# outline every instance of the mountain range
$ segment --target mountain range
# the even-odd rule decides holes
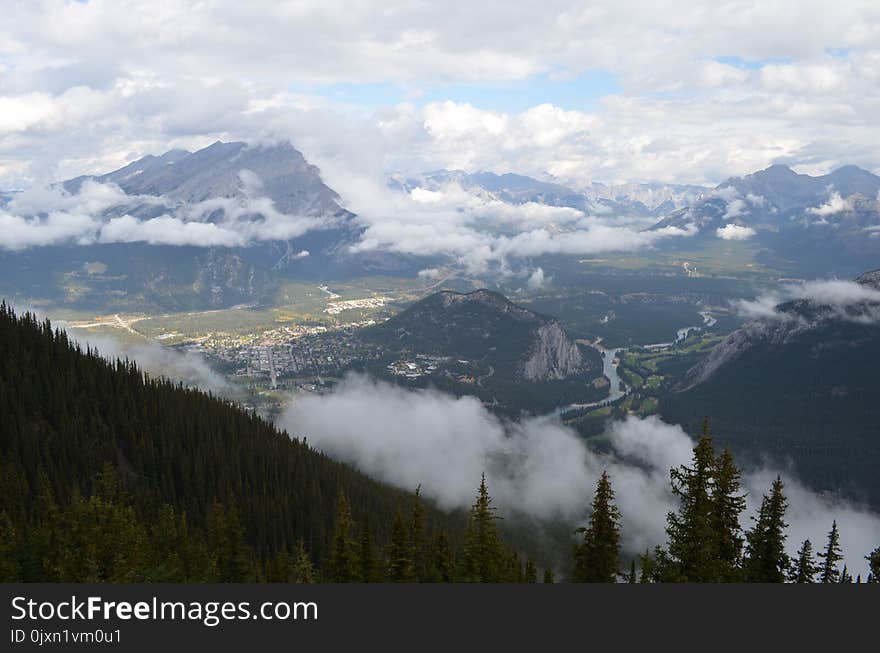
[[[408,193],[417,188],[436,191],[454,183],[468,191],[511,204],[537,203],[551,206],[572,208],[588,213],[629,217],[659,217],[682,206],[689,205],[710,189],[706,187],[695,185],[675,185],[654,183],[610,185],[592,182],[582,188],[574,188],[550,181],[543,181],[527,176],[511,173],[498,174],[490,172],[469,173],[458,170],[439,170],[416,176],[393,175],[389,179],[389,187]]]
[[[172,150],[159,156],[148,155],[110,173],[73,178],[56,186],[67,194],[62,203],[78,203],[75,211],[51,224],[63,230],[85,220],[104,225],[101,235],[53,241],[49,245],[0,251],[0,291],[9,297],[96,310],[184,310],[272,302],[284,280],[337,280],[374,273],[408,276],[445,262],[441,257],[420,257],[379,250],[353,253],[351,246],[364,236],[365,225],[343,206],[340,196],[324,182],[317,168],[289,143],[259,144],[217,142],[199,151]],[[658,249],[706,247],[721,240],[753,242],[759,261],[787,276],[851,275],[876,266],[880,247],[880,177],[850,165],[823,176],[801,175],[784,166],[776,165],[750,175],[731,178],[712,189],[694,185],[635,184],[614,186],[593,182],[580,189],[510,173],[438,171],[410,177],[392,176],[387,184],[400,191],[442,189],[453,183],[475,195],[513,205],[532,203],[571,208],[611,220],[631,220],[631,227],[648,230],[675,227],[696,235],[657,242]],[[24,194],[5,192],[0,200],[11,211]],[[53,211],[48,208],[23,218],[51,223]]]
[[[876,265],[880,251],[880,177],[855,166],[845,166],[823,176],[800,175],[784,165],[773,165],[766,169],[746,176],[728,179],[692,205],[672,212],[657,223],[652,229],[668,227],[698,230],[697,239],[752,240],[773,253],[777,260],[765,259],[776,266],[790,266],[805,275],[826,275],[834,273],[847,276]]]

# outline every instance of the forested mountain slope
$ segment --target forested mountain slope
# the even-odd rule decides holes
[[[11,580],[265,580],[278,558],[296,550],[300,541],[318,565],[327,556],[341,491],[348,499],[353,515],[371,525],[376,542],[387,542],[397,510],[411,506],[411,495],[377,483],[349,466],[333,460],[255,416],[207,394],[165,380],[148,378],[133,362],[109,361],[70,342],[65,334],[27,314],[18,318],[6,304],[0,305],[0,553],[0,575]],[[428,506],[428,524],[444,526],[448,516]]]

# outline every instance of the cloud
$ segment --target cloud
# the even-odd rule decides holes
[[[86,180],[77,193],[68,193],[59,186],[35,187],[14,195],[0,214],[0,248],[15,250],[31,247],[69,243],[81,244],[142,242],[147,244],[206,247],[242,247],[261,241],[294,239],[312,230],[327,228],[335,223],[335,217],[289,215],[276,210],[273,200],[262,195],[262,181],[251,170],[240,170],[239,175],[243,191],[240,196],[212,198],[193,203],[173,203],[161,197],[142,195],[127,196],[117,185]],[[147,219],[135,217],[125,211],[139,211],[145,207],[157,208],[168,213]],[[309,254],[303,249],[295,258],[303,258]]]
[[[633,554],[665,542],[666,513],[677,505],[669,489],[669,467],[690,462],[694,442],[678,426],[667,424],[656,417],[642,419],[632,416],[613,424],[608,433],[612,452],[603,454],[589,449],[575,433],[551,417],[530,418],[517,422],[503,422],[485,409],[475,397],[455,397],[431,390],[413,391],[351,375],[329,394],[295,398],[280,418],[280,424],[292,434],[306,436],[312,445],[378,478],[407,490],[420,486],[444,508],[465,508],[472,504],[474,489],[483,471],[501,513],[510,515],[516,511],[541,519],[561,519],[573,524],[583,519],[600,473],[609,471],[623,519],[622,533],[626,550]],[[792,553],[806,536],[820,547],[833,519],[839,520],[848,567],[855,572],[865,571],[864,557],[880,540],[880,517],[836,499],[820,497],[783,472],[790,504],[788,548]],[[743,479],[749,507],[743,521],[745,528],[778,471],[766,468],[746,472]]]
[[[155,376],[161,376],[222,395],[230,393],[232,387],[224,377],[213,369],[201,355],[195,353],[167,348],[154,343],[126,343],[111,337],[78,334],[73,330],[72,337],[84,347],[88,345],[97,349],[101,356],[110,360],[118,358],[134,360],[140,368]]]
[[[317,2],[241,4],[226,0],[203,4],[171,3],[153,15],[135,1],[72,3],[40,0],[8,6],[0,32],[0,58],[4,83],[0,99],[0,187],[15,187],[118,167],[139,153],[208,144],[217,138],[298,135],[319,113],[347,127],[337,133],[325,128],[303,138],[326,144],[356,130],[365,138],[382,137],[380,161],[389,170],[439,167],[547,173],[568,181],[606,180],[720,181],[728,175],[751,172],[779,159],[825,170],[845,162],[875,167],[877,79],[880,33],[871,3],[851,2],[836,6],[810,0],[793,8],[747,0],[705,5],[695,13],[680,3],[639,0],[582,4],[564,0],[534,5],[489,0],[476,7],[462,0],[420,4],[405,11],[376,12],[366,3]],[[780,23],[790,27],[782,39]]]
[[[731,219],[741,215],[747,211],[747,206],[745,201],[741,199],[735,199],[728,203],[724,216],[724,219]]]
[[[539,290],[545,288],[550,282],[552,278],[545,276],[544,270],[540,267],[537,267],[529,276],[527,282],[528,288],[532,290]]]
[[[222,246],[230,247],[244,245],[244,240],[240,234],[221,228],[214,224],[195,222],[186,222],[168,215],[141,221],[129,215],[111,219],[100,229],[100,243],[120,243],[145,242],[154,245],[186,245],[203,247]]]
[[[483,273],[495,266],[506,268],[510,260],[553,254],[581,255],[612,251],[632,251],[650,247],[664,239],[694,235],[695,230],[672,228],[644,231],[615,224],[614,219],[588,215],[575,209],[540,205],[533,203],[509,204],[485,193],[466,191],[455,182],[435,189],[416,188],[406,194],[390,190],[382,177],[377,178],[367,175],[330,173],[342,184],[340,191],[347,207],[356,213],[365,229],[360,241],[351,247],[354,252],[383,250],[421,256],[445,255],[472,273]]]
[[[853,207],[851,198],[843,199],[839,193],[833,192],[827,202],[817,207],[811,207],[807,209],[807,213],[819,216],[824,217],[844,212],[851,211]]]
[[[438,268],[424,268],[417,273],[419,278],[435,280],[440,278],[442,273]]]
[[[727,240],[746,240],[756,235],[756,232],[754,228],[739,225],[731,223],[717,229],[716,232],[717,237]]]
[[[117,359],[128,359],[136,361],[141,369],[156,377],[161,376],[218,394],[227,395],[231,392],[232,387],[225,377],[214,370],[204,357],[197,353],[164,347],[152,342],[131,342],[104,335],[98,335],[72,327],[64,320],[52,320],[53,325],[65,329],[69,338],[83,348],[89,347],[111,362]],[[43,319],[50,317],[42,314],[40,310],[25,306],[13,307],[19,315],[27,311]]]
[[[733,303],[739,313],[748,318],[784,320],[796,319],[795,315],[777,310],[779,304],[796,300],[806,300],[816,305],[831,307],[833,316],[841,319],[865,323],[880,322],[880,292],[872,287],[851,281],[834,279],[832,280],[817,280],[785,284],[780,289],[765,293],[752,300],[739,300]]]

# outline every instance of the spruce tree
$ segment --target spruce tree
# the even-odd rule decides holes
[[[824,552],[819,552],[818,556],[823,560],[820,566],[820,583],[836,583],[839,579],[840,573],[837,567],[838,563],[843,560],[839,543],[839,530],[835,519],[832,524],[832,528],[829,533],[826,548]]]
[[[638,575],[637,575],[635,559],[632,559],[631,562],[629,573],[627,574],[625,579],[627,583],[634,584],[638,582]]]
[[[740,493],[740,483],[741,473],[734,463],[733,456],[726,447],[717,460],[713,476],[712,498],[711,527],[714,532],[716,568],[713,574],[715,580],[725,582],[734,582],[738,580],[738,574],[743,544],[743,538],[740,523],[740,515],[746,508],[745,496]]]
[[[543,579],[543,583],[548,584],[555,583],[554,573],[552,568],[549,567],[544,570]]]
[[[496,524],[497,516],[489,494],[484,474],[483,474],[476,498],[470,513],[464,539],[463,564],[463,581],[489,583],[504,581],[505,557]]]
[[[787,571],[791,562],[785,551],[785,529],[788,525],[784,520],[787,503],[783,492],[784,484],[778,476],[772,485],[770,495],[764,497],[754,526],[747,535],[747,546],[743,572],[745,582],[770,583],[781,583],[785,581]]]
[[[379,580],[378,575],[378,564],[376,558],[372,535],[368,518],[364,518],[362,522],[361,529],[359,553],[360,573],[360,581],[366,583],[376,582]]]
[[[616,581],[619,569],[620,525],[620,512],[613,502],[614,495],[608,474],[604,471],[597,484],[590,519],[587,527],[581,528],[575,532],[583,533],[583,542],[575,548],[575,558],[572,582],[601,582],[610,583]]]
[[[812,544],[810,540],[806,539],[801,546],[798,552],[793,566],[789,573],[788,578],[789,582],[800,584],[814,583],[816,574],[818,573],[818,567],[813,556]]]
[[[433,537],[431,543],[429,557],[429,561],[428,582],[453,582],[455,575],[455,560],[451,548],[448,537],[445,531],[440,530]]]
[[[870,572],[868,578],[868,583],[880,583],[880,546],[877,546],[866,558],[869,563]]]
[[[529,583],[537,583],[537,569],[531,559],[532,558],[528,558],[526,563],[524,575],[524,582]]]
[[[413,578],[417,581],[424,581],[428,574],[428,560],[429,556],[425,506],[421,496],[421,486],[419,486],[414,493],[408,536],[409,540],[410,556]]]
[[[704,432],[693,451],[693,463],[691,467],[683,465],[670,471],[672,492],[678,497],[680,506],[677,513],[670,512],[667,517],[668,553],[672,564],[664,573],[664,581],[707,582],[717,581],[717,553],[716,549],[717,535],[714,529],[712,486],[716,463],[712,440],[704,424]]]
[[[413,582],[413,567],[411,555],[411,548],[405,524],[401,513],[397,511],[391,533],[391,539],[388,545],[386,553],[387,562],[386,575],[387,582],[398,583]]]
[[[314,567],[310,557],[305,547],[303,539],[300,538],[295,552],[291,576],[292,582],[299,583],[314,583],[316,575]]]
[[[331,546],[329,559],[326,565],[326,574],[328,582],[339,583],[350,583],[359,581],[359,564],[355,539],[355,525],[353,521],[349,505],[344,493],[340,492],[337,500],[336,521]]]

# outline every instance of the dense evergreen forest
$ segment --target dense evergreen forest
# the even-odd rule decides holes
[[[316,566],[323,562],[332,539],[338,497],[343,492],[355,513],[370,521],[376,541],[389,541],[396,512],[411,502],[410,495],[381,484],[290,437],[263,420],[211,395],[161,379],[150,378],[131,361],[107,361],[98,354],[72,343],[64,333],[30,315],[16,316],[10,307],[0,303],[0,561],[4,580],[112,580],[117,581],[266,580],[274,563],[306,550]],[[454,518],[427,504],[424,509],[431,528],[448,528],[454,542],[461,538],[460,515]]]
[[[151,378],[130,361],[110,361],[71,342],[65,333],[29,314],[18,316],[6,304],[0,304],[0,581],[219,582],[256,581],[299,582],[527,582],[554,582],[554,570],[542,569],[505,538],[484,477],[480,482],[469,514],[444,513],[420,496],[389,488],[332,459],[229,402],[164,379]],[[853,579],[841,562],[837,523],[832,525],[825,548],[814,558],[810,541],[804,542],[794,561],[785,554],[785,499],[781,479],[772,485],[750,530],[742,532],[739,518],[746,505],[739,486],[740,473],[728,451],[716,454],[707,431],[694,450],[693,465],[671,470],[672,487],[681,504],[669,517],[667,545],[623,562],[620,554],[620,513],[615,506],[612,479],[603,474],[573,552],[569,581],[580,582],[849,582]],[[874,582],[880,580],[880,546],[868,555]]]

